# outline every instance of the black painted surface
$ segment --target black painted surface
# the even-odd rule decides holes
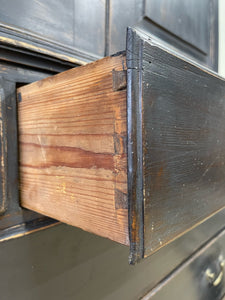
[[[84,0],[69,0],[65,3],[59,0],[30,0],[28,4],[27,0],[0,0],[0,36],[27,43],[37,47],[36,51],[41,52],[46,49],[51,51],[51,56],[64,55],[63,60],[77,59],[80,63],[93,60],[125,49],[126,31],[127,26],[135,26],[144,30],[149,34],[153,34],[185,54],[217,71],[218,27],[218,0],[193,0],[189,1],[183,0],[104,0]],[[27,44],[22,46],[26,48]]]
[[[199,226],[152,255],[150,259],[144,260],[136,266],[129,266],[127,262],[128,252],[127,248],[102,238],[89,234],[78,229],[63,225],[0,244],[0,286],[2,299],[90,299],[137,299],[151,289],[170,272],[171,278],[174,268],[179,268],[189,255],[221,229],[224,225],[224,209]],[[60,3],[56,1],[34,1],[0,0],[1,12],[0,36],[18,40],[32,45],[52,50],[51,56],[34,53],[40,49],[32,51],[4,42],[0,52],[1,61],[0,66],[1,76],[12,82],[11,99],[15,102],[15,83],[23,84],[34,81],[64,70],[73,65],[69,63],[63,63],[69,58],[55,59],[55,54],[60,53],[86,61],[94,60],[105,54],[114,53],[125,48],[126,26],[135,25],[167,42],[183,52],[190,55],[200,62],[205,62],[216,70],[217,51],[217,1],[210,1],[212,7],[209,13],[210,31],[211,42],[205,56],[191,45],[183,42],[181,33],[180,37],[174,35],[173,28],[168,32],[168,27],[151,17],[151,6],[149,11],[147,6],[155,1],[156,9],[153,17],[159,20],[163,1],[121,0],[96,1],[77,1],[76,15],[75,19],[71,18],[72,12],[67,10],[71,5],[72,1]],[[15,213],[9,214],[0,219],[1,227],[0,239],[9,238],[47,225],[50,220],[34,213],[23,210],[16,211],[19,207],[17,198],[15,198]],[[171,286],[176,300],[180,291],[182,300],[184,293],[183,288],[178,290],[179,285],[184,288],[188,300],[193,293],[191,289],[199,288],[196,300],[199,300],[198,295],[210,295],[198,286],[199,273],[192,272],[187,277],[187,273]],[[163,21],[168,24],[168,14],[170,10],[164,10]],[[72,32],[70,23],[72,19],[75,37],[72,45]],[[203,20],[198,18],[199,25],[205,23],[205,15]],[[205,261],[200,266],[204,267],[209,261]],[[106,47],[102,49],[102,38]],[[83,5],[83,9],[79,12],[78,7]],[[163,299],[159,293],[159,299]],[[196,271],[201,272],[200,268]]]
[[[223,230],[208,243],[201,248],[198,252],[192,254],[190,258],[179,268],[172,274],[158,284],[157,288],[152,289],[146,296],[141,299],[146,300],[166,300],[170,299],[195,300],[221,300],[225,292],[225,278],[224,274],[225,252],[225,231]]]
[[[0,286],[2,299],[33,300],[48,299],[63,300],[71,300],[75,299],[84,300],[88,299],[97,300],[113,300],[117,299],[130,300],[139,299],[158,284],[157,283],[176,267],[180,265],[188,256],[217,232],[220,228],[224,227],[225,212],[223,211],[174,242],[160,250],[151,257],[134,266],[130,266],[127,261],[128,248],[111,241],[66,225],[58,225],[52,228],[34,233],[18,239],[8,241],[0,244]],[[188,293],[192,296],[192,287],[195,291],[199,281],[195,281],[194,271],[187,277],[182,277],[184,281],[175,283],[175,293],[183,294],[183,289],[178,291],[180,284],[183,288],[187,284],[186,289],[187,299],[194,300],[200,299],[188,297]],[[176,296],[174,299],[184,299]],[[202,289],[199,293],[204,294]]]
[[[131,235],[131,252],[135,261],[142,256],[148,256],[225,206],[225,187],[224,183],[225,171],[225,81],[214,74],[176,56],[143,35],[130,29],[128,33],[127,54],[128,78],[128,154],[129,186],[131,199],[130,221]],[[136,244],[137,250],[133,249]]]
[[[51,40],[55,40],[63,44],[69,45],[73,46],[73,15],[74,11],[73,4],[74,0],[67,0],[66,7],[63,2],[59,0],[37,1],[29,1],[23,0],[17,1],[9,0],[1,0],[1,5],[0,20],[6,24],[12,24],[19,28],[25,29],[44,37],[48,38]]]
[[[31,67],[31,69],[19,64],[14,52],[12,58],[18,63],[10,63],[5,61],[5,56],[0,53],[0,73],[1,79],[0,83],[2,100],[4,101],[2,123],[4,127],[4,135],[1,141],[4,143],[5,153],[4,151],[5,156],[1,155],[2,160],[4,157],[5,168],[1,169],[1,183],[5,183],[5,185],[1,184],[0,191],[2,195],[5,193],[5,198],[1,197],[2,205],[2,212],[0,218],[0,241],[22,235],[35,230],[49,226],[56,223],[57,221],[43,216],[27,210],[21,209],[19,201],[19,185],[18,162],[19,152],[18,154],[17,135],[17,109],[16,88],[21,85],[37,80],[42,79],[51,74],[53,72],[40,70],[39,68],[35,69],[37,60],[28,62]],[[44,64],[47,69],[48,60],[46,57],[42,62],[41,58],[37,55],[41,68]],[[57,62],[53,65],[50,59],[50,67],[53,66],[57,69]]]
[[[196,3],[196,0],[183,1],[177,0],[157,0],[159,1],[146,0],[145,9],[145,13],[146,17],[173,34],[180,38],[180,39],[196,48],[203,53],[207,53],[208,49],[209,37],[208,32],[209,28],[210,8],[210,2],[212,3],[214,1],[198,0]]]
[[[124,50],[126,47],[126,32],[128,26],[133,26],[139,23],[143,18],[143,5],[144,1],[136,0],[114,0],[110,2],[109,19],[109,53],[112,54],[118,51]]]
[[[130,250],[130,255],[129,260],[132,264],[144,257],[144,226],[143,193],[143,148],[142,125],[142,74],[141,70],[142,58],[142,51],[143,43],[142,39],[137,36],[136,35],[134,30],[129,28],[127,34],[127,50],[126,54],[127,64],[127,130],[128,139],[127,137],[128,149],[128,208],[129,228]]]
[[[199,62],[206,65],[216,71],[217,69],[218,30],[218,0],[200,0],[196,2],[195,0],[188,1],[184,0],[150,0],[142,1],[134,0],[126,1],[114,0],[110,2],[110,41],[109,48],[111,53],[121,50],[125,48],[125,42],[126,28],[129,26],[135,27],[144,31],[149,35],[153,35],[161,40],[161,42],[166,42],[169,46]]]
[[[37,52],[42,51],[41,48],[50,50],[53,57],[57,53],[65,55],[64,60],[69,60],[69,57],[74,57],[83,62],[89,60],[94,60],[104,55],[105,29],[105,1],[95,0],[97,1],[67,0],[66,3],[59,0],[32,0],[28,2],[24,0],[17,1],[13,0],[1,0],[0,3],[1,8],[0,13],[0,28],[1,36],[8,37],[20,41],[28,43],[37,47]]]

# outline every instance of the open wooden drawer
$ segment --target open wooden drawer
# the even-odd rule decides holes
[[[127,48],[125,52],[82,66],[25,86],[18,89],[18,115],[20,158],[20,175],[21,205],[27,208],[118,242],[130,246],[130,262],[133,263],[149,255],[200,223],[225,206],[225,81],[218,76],[174,54],[133,29],[128,29]]]

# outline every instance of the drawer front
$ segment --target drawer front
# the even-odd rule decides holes
[[[22,206],[121,243],[130,246],[130,262],[134,263],[140,259],[148,256],[200,223],[224,207],[225,143],[224,135],[225,127],[225,84],[223,79],[164,48],[140,32],[128,29],[126,53],[115,55],[20,88],[18,94],[20,158],[21,198]]]
[[[215,237],[207,244],[194,254],[183,264],[175,271],[171,272],[167,279],[163,280],[141,299],[143,300],[156,300],[177,299],[190,300],[188,299],[197,300],[221,300],[225,292],[225,277],[224,273],[225,259],[225,233],[224,231]]]
[[[128,34],[127,66],[128,70],[128,177],[129,198],[131,210],[130,214],[131,242],[135,261],[141,257],[146,257],[200,223],[211,215],[224,207],[225,201],[225,187],[224,183],[225,173],[225,81],[216,75],[173,53],[139,32],[129,29]]]

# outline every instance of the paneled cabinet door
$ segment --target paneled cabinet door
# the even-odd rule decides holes
[[[27,208],[116,241],[130,247],[130,262],[134,263],[140,259],[148,256],[206,219],[225,206],[225,137],[225,81],[209,70],[179,56],[142,33],[133,29],[128,29],[126,51],[19,88],[18,93],[18,124],[19,128],[21,205]]]

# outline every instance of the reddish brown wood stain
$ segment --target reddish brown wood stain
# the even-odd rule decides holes
[[[19,104],[20,176],[21,180],[21,204],[25,207],[67,223],[127,245],[129,244],[128,231],[127,189],[126,118],[126,90],[114,91],[113,86],[113,70],[122,71],[127,62],[124,55],[106,58],[79,68],[75,68],[57,75],[23,87],[18,90],[22,100]]]

